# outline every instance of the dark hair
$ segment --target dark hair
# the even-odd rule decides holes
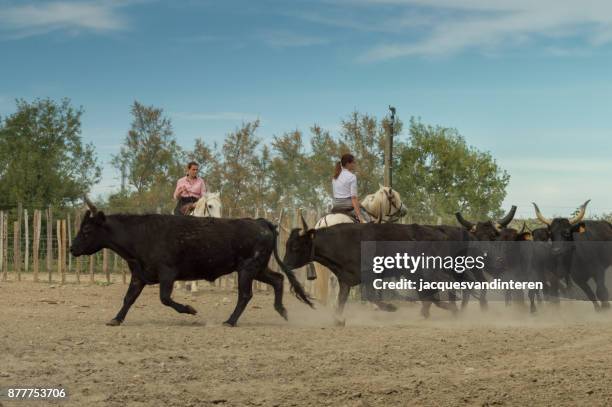
[[[355,159],[353,155],[349,153],[345,153],[347,154],[342,155],[341,160],[336,163],[333,179],[337,179],[341,172],[342,167],[344,167],[348,164],[353,162]]]
[[[192,166],[198,166],[199,168],[199,164],[195,161],[190,161],[187,165],[187,169],[191,169]]]

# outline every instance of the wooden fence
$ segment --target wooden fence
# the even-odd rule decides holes
[[[124,285],[129,282],[129,269],[125,261],[112,251],[104,249],[94,255],[75,258],[68,252],[72,239],[78,231],[83,213],[82,211],[74,211],[65,215],[60,219],[54,219],[53,208],[37,209],[31,213],[20,207],[12,216],[6,211],[0,211],[0,281],[24,281],[66,284],[108,284],[121,281]],[[313,297],[327,297],[328,289],[328,275],[320,276],[316,281],[307,281],[305,268],[296,270],[296,275]],[[256,209],[248,212],[244,210],[224,213],[224,217],[263,217],[277,224],[280,214]],[[283,218],[283,227],[289,230],[300,225],[300,210],[287,209]],[[214,286],[226,289],[235,289],[237,285],[236,272],[216,280]],[[279,255],[283,258],[287,234],[283,229],[279,227],[279,238],[278,245]],[[321,213],[310,210],[301,212],[312,227]],[[273,290],[266,284],[256,281],[253,288],[261,290]],[[280,271],[273,257],[269,265],[273,270]]]

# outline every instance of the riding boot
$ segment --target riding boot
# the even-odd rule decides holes
[[[315,280],[317,277],[316,271],[313,264],[311,263],[309,263],[307,269],[307,280]]]

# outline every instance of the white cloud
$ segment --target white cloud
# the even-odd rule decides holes
[[[114,1],[82,2],[57,1],[45,3],[17,3],[0,6],[0,37],[7,39],[19,39],[43,34],[60,30],[72,33],[83,31],[106,32],[121,30],[127,28],[127,20],[117,12],[121,4]]]
[[[381,27],[396,27],[396,39],[382,42],[368,50],[359,58],[363,61],[374,61],[414,55],[427,56],[444,56],[470,49],[477,49],[484,52],[540,39],[555,43],[564,38],[578,39],[586,48],[612,43],[612,3],[608,0],[589,0],[583,1],[565,0],[360,0],[333,1],[334,6],[344,7],[348,11],[353,10],[356,5],[379,15],[379,21],[359,25],[359,29],[370,29],[375,32]],[[356,25],[348,19],[306,16],[307,20],[346,28]],[[428,17],[414,19],[421,14]],[[415,23],[421,24],[415,29]]]

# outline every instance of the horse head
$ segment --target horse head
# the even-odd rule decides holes
[[[202,217],[210,217],[221,218],[222,214],[222,207],[221,202],[220,193],[216,192],[211,192],[203,195],[195,204],[195,208],[193,212],[193,216]]]

